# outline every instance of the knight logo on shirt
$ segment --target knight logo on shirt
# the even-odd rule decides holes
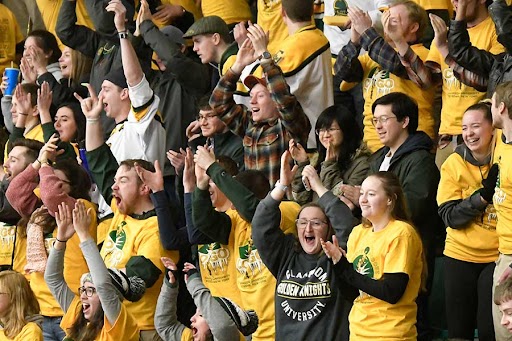
[[[374,94],[374,87],[377,91],[376,96],[380,97],[390,93],[394,87],[394,80],[390,78],[390,74],[388,71],[380,69],[379,67],[374,67],[376,68],[371,69],[368,75],[363,84],[363,88],[366,93],[370,93],[370,98],[373,98]]]
[[[104,243],[105,251],[106,249],[105,263],[110,267],[116,267],[120,262],[123,257],[123,248],[126,242],[126,232],[124,231],[125,221],[123,221],[117,226],[116,230],[110,231],[107,238]]]
[[[353,264],[354,270],[363,275],[373,278],[375,273],[373,264],[372,264],[369,256],[368,255],[370,248],[366,247],[363,254],[358,256],[354,259]],[[369,296],[369,295],[360,290],[360,295],[359,299]]]
[[[199,260],[203,267],[207,269],[210,275],[217,272],[224,272],[227,268],[230,254],[229,250],[222,245],[218,243],[213,243],[209,244],[206,244],[198,248]]]
[[[239,247],[239,257],[237,258],[236,265],[237,270],[248,278],[256,274],[261,272],[265,266],[260,258],[258,250],[253,246],[252,240],[248,240],[247,244]]]

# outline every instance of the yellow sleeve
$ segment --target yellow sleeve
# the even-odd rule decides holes
[[[446,202],[453,200],[458,200],[463,199],[462,189],[459,183],[454,179],[453,174],[454,170],[452,166],[454,154],[451,158],[450,156],[443,164],[441,168],[439,186],[438,184],[437,201],[438,205],[441,205]]]
[[[119,315],[117,319],[113,325],[111,325],[106,317],[104,317],[104,326],[101,333],[102,335],[106,334],[110,337],[105,337],[101,339],[132,341],[138,341],[140,332],[139,328],[135,319],[127,310],[125,305],[121,303],[121,309]]]
[[[193,334],[191,329],[187,328],[185,328],[182,333],[181,340],[182,341],[192,341],[193,339]]]
[[[415,262],[417,258],[418,250],[417,251],[418,246],[412,235],[408,234],[402,234],[392,240],[388,248],[390,252],[386,254],[382,271],[382,274],[387,273],[405,273],[411,276],[416,270],[417,265]]]

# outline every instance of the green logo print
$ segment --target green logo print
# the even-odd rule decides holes
[[[348,6],[345,0],[336,0],[333,5],[334,7],[334,15],[339,16],[347,16],[348,12],[347,13]]]
[[[356,271],[361,274],[369,277],[372,278],[374,277],[374,269],[367,255],[369,254],[370,248],[366,247],[364,251],[364,254],[358,256],[354,259],[353,266]]]
[[[124,231],[125,221],[123,221],[117,226],[116,230],[110,231],[108,235],[109,239],[104,246],[107,252],[105,258],[105,262],[108,267],[116,267],[120,262],[124,254],[122,250],[126,242],[126,232]]]

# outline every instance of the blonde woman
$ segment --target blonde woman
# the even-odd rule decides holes
[[[22,341],[26,340],[37,341],[43,341],[43,337],[41,325],[42,321],[42,316],[38,314],[40,309],[38,302],[25,277],[20,273],[13,271],[2,271],[0,275],[0,340],[9,340]]]

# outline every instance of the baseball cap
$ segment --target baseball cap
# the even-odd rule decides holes
[[[267,87],[267,82],[265,78],[259,78],[253,75],[248,75],[244,80],[243,82],[246,87],[250,90],[257,84],[260,84],[266,87]]]

